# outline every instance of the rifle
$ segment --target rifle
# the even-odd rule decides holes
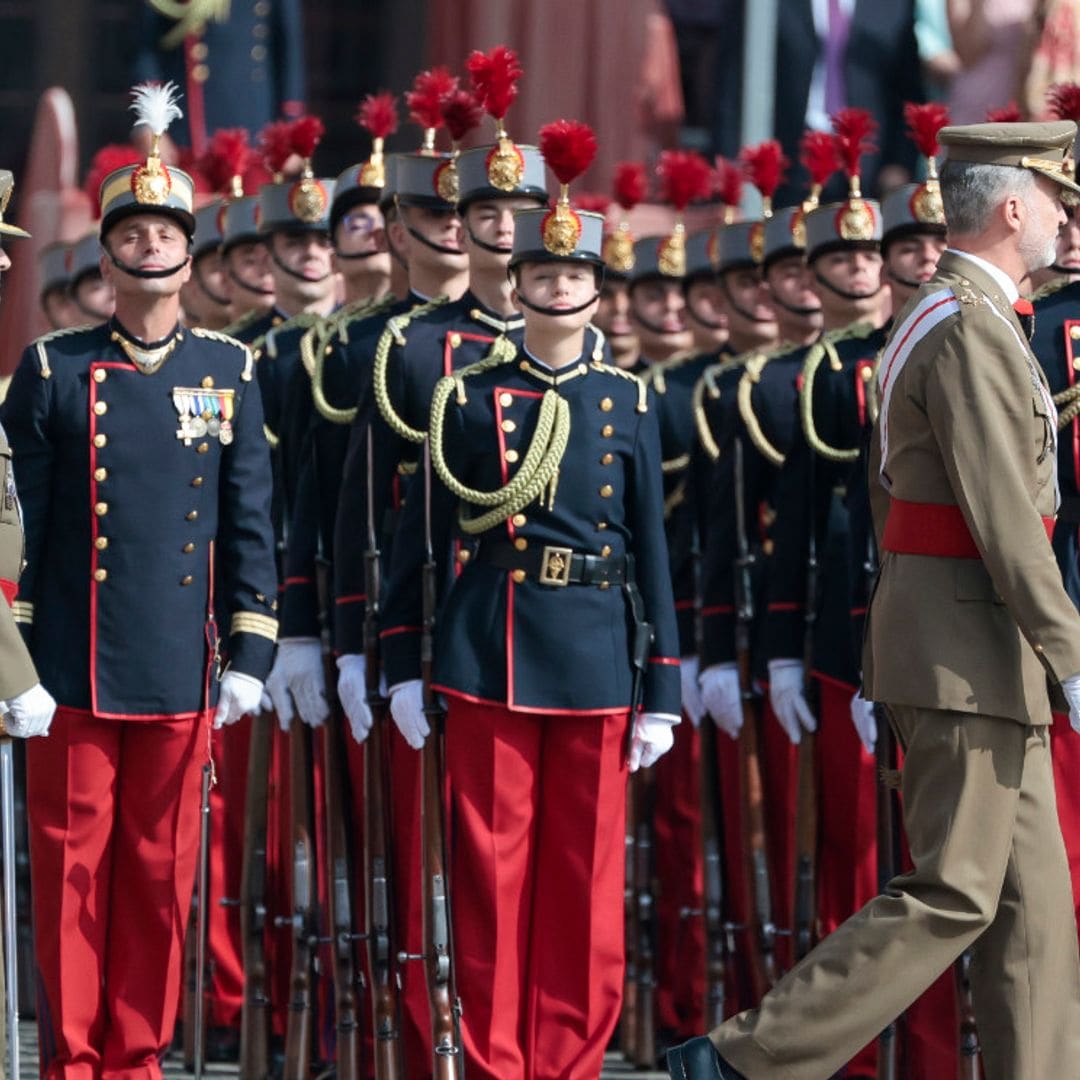
[[[381,692],[379,674],[378,627],[381,599],[380,554],[375,526],[373,488],[373,436],[370,424],[367,431],[367,479],[368,487],[367,520],[368,548],[365,554],[365,581],[366,601],[364,631],[366,666],[367,700],[372,713],[372,725],[364,751],[364,797],[366,908],[366,945],[373,986],[372,999],[376,1080],[398,1080],[403,1074],[398,1015],[398,995],[391,927],[391,897],[386,733],[387,723],[387,701]]]
[[[265,953],[268,788],[273,733],[276,717],[270,713],[261,712],[252,716],[245,802],[244,852],[239,904],[240,910],[244,980],[240,1046],[240,1075],[251,1080],[265,1080],[269,1075],[269,1014],[268,973]]]
[[[351,802],[343,718],[340,703],[334,690],[336,673],[330,649],[328,563],[320,559],[316,566],[316,580],[325,633],[323,656],[329,712],[323,735],[324,789],[327,853],[330,881],[328,901],[331,932],[329,940],[334,990],[336,1041],[336,1076],[341,1080],[361,1080],[359,979],[354,944],[361,936],[355,931],[352,877]]]
[[[751,906],[756,945],[751,966],[751,979],[755,1000],[760,1000],[777,979],[775,952],[776,927],[773,920],[764,814],[764,799],[758,743],[758,722],[754,708],[750,648],[750,635],[754,615],[751,573],[755,558],[749,546],[746,521],[743,449],[741,436],[733,439],[737,555],[734,568],[736,617],[735,646],[744,720],[739,738],[739,763],[743,794],[743,838],[752,892]]]
[[[653,1068],[656,1060],[655,1035],[655,971],[653,877],[653,851],[652,820],[655,807],[655,788],[650,771],[639,771],[635,786],[636,798],[634,860],[634,913],[636,968],[636,1026],[634,1032],[632,1059],[637,1068]]]
[[[434,1061],[434,1080],[464,1080],[464,1065],[460,1029],[461,1004],[456,991],[452,941],[452,913],[448,886],[443,797],[444,768],[443,757],[444,717],[437,695],[432,686],[438,571],[433,549],[431,521],[431,461],[429,444],[424,442],[424,527],[425,559],[422,571],[422,613],[421,658],[424,708],[431,730],[422,750],[422,779],[421,802],[424,909],[424,958],[431,1007]]]
[[[794,957],[797,962],[809,952],[813,944],[815,924],[816,892],[817,831],[818,819],[816,772],[816,733],[803,732],[797,753],[796,855],[794,905]],[[814,700],[812,673],[814,634],[817,615],[818,569],[814,469],[813,455],[811,451],[808,499],[810,511],[810,524],[806,568],[806,586],[804,616],[804,644],[803,649],[804,691],[808,704]]]
[[[195,957],[194,1044],[194,1073],[196,1080],[202,1080],[205,1061],[205,1039],[206,1033],[205,992],[207,956],[210,843],[210,791],[214,782],[213,765],[208,763],[202,767],[200,814],[200,839],[197,881],[197,893]]]
[[[292,915],[275,918],[275,926],[292,928],[293,935],[289,1001],[285,1043],[284,1080],[310,1080],[314,1027],[313,1016],[314,950],[320,940],[315,929],[317,877],[314,831],[312,731],[300,718],[296,716],[289,732],[289,794],[293,857],[292,864]]]
[[[20,1077],[19,998],[17,927],[16,842],[14,759],[11,737],[4,733],[0,722],[0,842],[3,860],[3,933],[5,992],[4,1013],[7,1036],[7,1057],[8,1075],[14,1079]]]
[[[962,1080],[980,1080],[983,1074],[981,1064],[981,1050],[975,1016],[971,980],[971,951],[965,951],[957,960],[954,967],[959,1008],[959,1046],[960,1056],[958,1077]]]
[[[637,787],[639,773],[629,777],[624,844],[624,911],[625,927],[624,936],[625,958],[622,1008],[619,1031],[621,1052],[628,1061],[633,1059],[637,1027],[637,983],[636,954],[637,934],[636,909],[636,865],[635,850],[637,811]]]

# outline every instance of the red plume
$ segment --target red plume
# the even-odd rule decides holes
[[[312,157],[322,138],[325,131],[324,124],[317,116],[304,115],[291,122],[290,138],[293,151],[307,161]]]
[[[1076,83],[1062,83],[1051,86],[1047,93],[1047,102],[1050,115],[1059,120],[1071,120],[1075,122],[1080,122],[1080,86]]]
[[[192,147],[177,147],[177,164],[179,168],[190,176],[193,182],[194,193],[198,195],[214,194],[217,190],[201,167],[203,158],[197,158]]]
[[[1009,123],[1020,122],[1022,119],[1022,115],[1015,101],[1010,101],[1009,104],[1003,107],[988,109],[986,115],[986,121],[992,123]]]
[[[368,131],[374,139],[385,138],[397,131],[399,120],[396,99],[390,91],[367,95],[359,106],[355,118],[358,125]]]
[[[99,149],[94,156],[87,174],[83,189],[89,198],[94,209],[95,218],[100,212],[99,198],[101,182],[114,171],[129,165],[135,165],[144,161],[144,156],[130,144],[110,144]]]
[[[939,103],[918,104],[909,102],[904,105],[904,116],[910,136],[921,154],[927,157],[935,157],[939,151],[938,134],[942,128],[949,124],[950,119],[947,107]]]
[[[211,138],[207,149],[199,161],[199,167],[215,191],[226,193],[230,192],[233,176],[243,176],[250,166],[254,157],[254,152],[250,144],[247,130],[243,128],[229,128],[216,130]]]
[[[517,83],[523,73],[516,51],[504,45],[497,45],[486,54],[475,50],[465,61],[476,96],[487,113],[497,120],[503,119],[518,93]]]
[[[683,211],[693,200],[706,198],[709,193],[710,169],[704,158],[692,151],[669,150],[661,152],[657,167],[661,188],[661,197],[679,212]]]
[[[612,201],[609,197],[601,193],[593,192],[580,193],[575,196],[575,208],[580,211],[594,212],[606,216]]]
[[[744,175],[741,169],[735,163],[724,157],[718,155],[715,159],[715,170],[713,180],[713,193],[717,195],[725,207],[737,207],[741,203]]]
[[[264,164],[254,159],[243,175],[243,189],[246,194],[256,194],[261,187],[272,182],[273,177]]]
[[[567,185],[587,170],[594,160],[597,150],[596,137],[588,125],[575,121],[561,119],[541,127],[539,134],[539,143],[542,156],[562,185]]]
[[[442,102],[442,113],[445,124],[452,140],[456,143],[463,139],[467,134],[479,126],[483,117],[483,110],[479,101],[467,89],[459,88],[447,95]]]
[[[812,185],[822,187],[836,171],[840,164],[836,142],[831,135],[823,131],[807,130],[803,135],[800,145],[800,162],[810,175]]]
[[[281,173],[290,156],[294,153],[292,138],[292,124],[288,121],[281,120],[268,122],[259,133],[259,147],[268,170],[275,174]]]
[[[443,126],[442,103],[444,98],[458,87],[458,80],[444,67],[436,67],[429,70],[421,72],[415,78],[412,90],[405,94],[406,103],[410,111],[410,118],[419,126],[425,129],[436,129]]]
[[[878,130],[878,124],[867,110],[855,108],[844,108],[831,118],[837,150],[842,166],[850,178],[859,174],[859,162],[862,156],[877,149],[870,137]]]
[[[785,174],[790,162],[783,152],[781,144],[776,140],[768,140],[755,147],[744,147],[740,152],[740,160],[746,177],[757,189],[764,199],[771,200]]]
[[[647,192],[647,177],[644,162],[621,162],[616,165],[614,176],[613,187],[615,201],[628,212],[645,199]]]

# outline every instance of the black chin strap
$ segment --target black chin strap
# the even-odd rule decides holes
[[[821,314],[821,306],[811,307],[790,304],[786,302],[773,293],[771,296],[772,302],[790,314],[800,317],[809,317],[817,314]]]
[[[198,284],[204,293],[216,304],[222,307],[228,307],[230,300],[219,295],[212,291],[206,282],[197,260],[193,262],[193,274]]]
[[[191,260],[190,252],[182,262],[172,267],[158,270],[145,270],[127,265],[115,256],[108,244],[103,242],[102,247],[115,267],[124,273],[134,278],[146,280],[163,279],[174,275],[186,267]]]
[[[700,325],[711,330],[722,330],[726,328],[725,323],[705,317],[696,309],[689,299],[686,300],[686,308],[694,320]]]
[[[595,293],[589,300],[573,308],[557,308],[545,307],[532,303],[522,295],[519,290],[517,298],[518,303],[535,312],[554,317],[565,316],[577,314],[585,310],[600,298],[599,292]]]
[[[856,293],[844,290],[834,285],[825,278],[816,268],[813,272],[816,280],[824,287],[834,294],[844,299],[851,301],[857,301],[868,300],[879,294],[883,286],[881,285],[876,289],[868,293]],[[916,284],[916,288],[921,287]]]
[[[494,254],[506,256],[511,255],[513,250],[512,246],[501,246],[490,244],[480,239],[470,227],[466,224],[466,230],[471,242],[480,248]]]
[[[680,333],[683,331],[672,331],[643,317],[639,312],[635,306],[631,302],[631,312],[635,320],[652,333],[662,336],[676,333]]]
[[[265,288],[250,283],[241,278],[228,264],[225,271],[231,280],[242,288],[256,295],[265,296],[274,296],[276,291],[272,288]]]
[[[310,278],[299,272],[293,270],[281,261],[276,252],[274,245],[271,242],[268,246],[271,259],[278,269],[297,280],[311,284],[316,284],[321,283],[327,280],[332,276],[330,271],[318,278]]]
[[[736,302],[733,296],[725,278],[721,274],[720,284],[728,303],[735,312],[748,321],[754,323],[769,323],[775,321],[772,317],[759,317]]]
[[[1071,276],[1080,274],[1080,267],[1065,267],[1055,262],[1050,265],[1049,269],[1063,276]]]
[[[438,244],[424,236],[421,232],[411,225],[402,216],[401,221],[408,234],[415,239],[432,250],[442,254],[459,255],[465,254],[463,250],[459,248],[453,248]]]
[[[351,261],[365,260],[384,253],[384,252],[377,250],[372,251],[346,254],[335,248],[334,251],[335,257],[340,260]]]
[[[889,279],[904,287],[914,290],[921,288],[924,282],[907,279],[899,275],[886,266],[886,274]]]

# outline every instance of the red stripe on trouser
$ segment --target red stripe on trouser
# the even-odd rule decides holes
[[[797,802],[797,747],[793,746],[766,700],[763,706],[763,722],[761,726],[761,765],[765,804],[766,829],[772,893],[773,922],[778,928],[787,929],[793,925],[795,853],[795,833]],[[791,936],[778,936],[776,940],[776,955],[781,971],[790,967],[793,959]]]
[[[198,844],[200,771],[206,759],[205,715],[201,721],[154,721],[131,723],[103,720],[61,708],[56,711],[49,737],[27,742],[31,860],[35,904],[36,958],[43,1000],[39,1020],[44,1058],[42,1075],[52,1080],[158,1080],[162,1075],[158,1057],[171,1042],[182,981],[183,940],[194,886]]]
[[[1051,750],[1058,814],[1068,859],[1078,925],[1080,925],[1080,784],[1076,781],[1080,773],[1080,735],[1073,731],[1066,714],[1054,713],[1051,740]]]
[[[655,868],[659,886],[656,905],[657,923],[656,968],[658,1025],[687,1038],[700,1033],[705,994],[704,923],[700,915],[683,916],[685,910],[701,911],[703,883],[699,759],[700,738],[686,715],[674,731],[674,746],[655,766],[654,848]]]
[[[468,1076],[473,1080],[593,1080],[601,1073],[604,1051],[619,1016],[624,962],[623,875],[626,775],[622,761],[627,719],[625,713],[596,717],[547,717],[451,699],[446,725],[454,837],[451,866],[456,958]]]

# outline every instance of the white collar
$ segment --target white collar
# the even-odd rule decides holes
[[[999,267],[984,259],[969,252],[948,248],[948,252],[954,256],[969,260],[994,280],[1000,287],[1011,305],[1017,301],[1020,295],[1018,287],[1011,277]]]

